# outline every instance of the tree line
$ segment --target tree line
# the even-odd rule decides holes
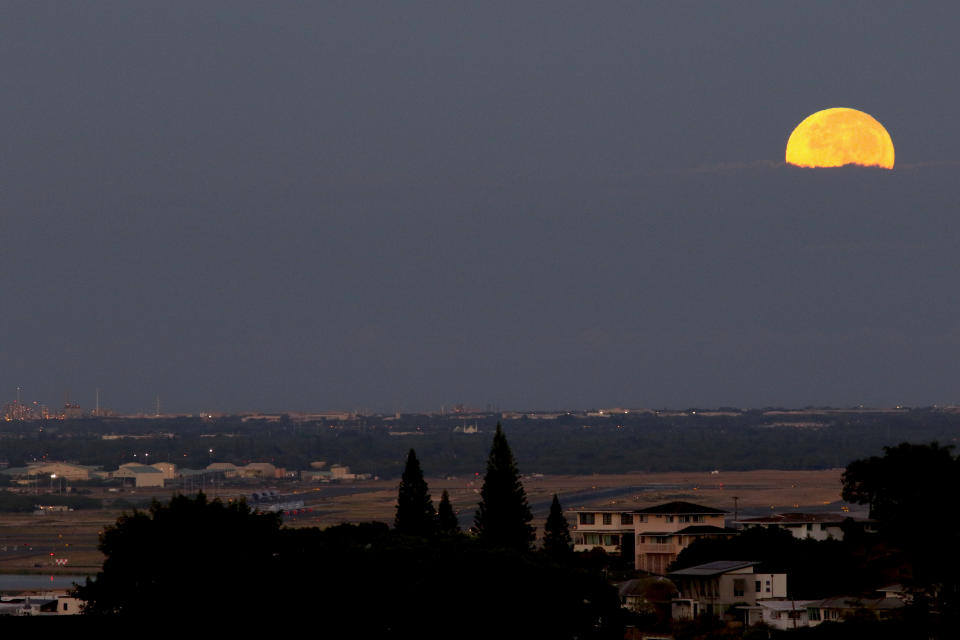
[[[253,512],[244,502],[209,502],[204,495],[175,497],[167,504],[154,503],[148,511],[125,514],[102,534],[100,548],[106,557],[101,572],[75,590],[87,615],[139,618],[193,614],[195,602],[228,624],[235,611],[251,610],[279,597],[287,610],[305,608],[330,624],[349,626],[358,637],[448,637],[454,628],[458,637],[487,637],[498,634],[567,638],[621,638],[624,622],[630,615],[619,607],[618,595],[599,572],[573,555],[569,531],[556,495],[541,548],[534,549],[535,531],[517,465],[502,429],[497,428],[487,460],[487,469],[471,533],[461,532],[447,495],[435,509],[415,451],[409,450],[397,494],[396,513],[392,528],[384,523],[345,524],[324,529],[283,527],[279,515]]]
[[[898,413],[860,413],[817,415],[814,427],[777,426],[779,418],[754,410],[721,415],[663,415],[640,413],[604,418],[564,415],[552,420],[511,419],[502,423],[511,432],[511,444],[528,471],[555,474],[591,474],[602,468],[605,472],[725,470],[835,468],[869,456],[891,442],[907,441],[917,444],[933,441],[948,442],[960,437],[960,414],[924,409]],[[171,461],[182,467],[201,468],[213,462],[267,461],[289,469],[307,469],[311,461],[324,460],[348,465],[356,471],[387,477],[400,477],[411,442],[435,474],[452,475],[477,473],[488,443],[486,438],[453,431],[462,421],[442,416],[403,416],[397,421],[374,417],[338,422],[242,422],[241,418],[148,420],[96,419],[46,423],[6,423],[0,433],[1,461],[15,467],[46,457],[114,468],[150,452],[150,460]],[[481,432],[493,432],[496,416],[477,420]],[[148,436],[143,439],[102,440],[106,433]],[[398,431],[421,434],[414,436],[389,435]]]

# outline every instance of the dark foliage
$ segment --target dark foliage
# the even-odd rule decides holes
[[[102,550],[108,555],[102,573],[76,591],[87,602],[87,614],[117,614],[149,620],[193,617],[198,610],[216,618],[218,626],[249,622],[249,614],[280,603],[295,623],[301,623],[300,613],[321,622],[324,629],[349,628],[352,637],[447,638],[453,628],[457,637],[623,638],[623,615],[616,592],[600,574],[561,566],[539,555],[491,548],[468,536],[426,538],[402,535],[382,523],[337,526],[324,530],[279,528],[277,517],[252,514],[246,506],[180,497],[165,505],[154,504],[150,512],[124,516],[103,536]]]
[[[557,495],[554,493],[549,514],[544,526],[543,551],[554,558],[563,558],[569,556],[573,548],[569,525],[563,514],[562,508]]]
[[[960,550],[956,543],[957,514],[960,510],[960,461],[952,455],[952,446],[942,447],[936,442],[927,445],[901,444],[895,447],[885,447],[883,456],[853,461],[847,466],[843,479],[843,497],[848,500],[870,505],[871,516],[877,520],[881,538],[891,549],[891,556],[898,559],[903,566],[903,582],[922,589],[931,596],[931,605],[938,610],[941,628],[955,628],[960,622]]]
[[[418,460],[412,447],[408,453],[405,469],[398,490],[398,498],[396,507],[395,528],[397,532],[405,535],[422,536],[430,536],[435,532],[437,523],[435,510]]]
[[[475,517],[475,528],[481,541],[490,546],[526,551],[535,538],[535,528],[530,524],[532,516],[514,457],[501,428],[498,423],[487,463],[487,469],[481,493],[481,499]]]
[[[596,417],[572,414],[552,420],[511,419],[502,423],[511,433],[511,446],[525,468],[546,473],[594,473],[601,464],[606,472],[765,469],[832,468],[873,455],[884,446],[907,439],[913,443],[950,442],[960,436],[960,414],[931,409],[915,409],[896,413],[809,413],[798,419],[820,423],[823,428],[807,429],[768,426],[781,419],[762,410],[730,411],[729,415],[640,413],[611,417]],[[134,452],[150,451],[150,460],[170,460],[182,467],[199,468],[213,462],[269,461],[288,469],[306,469],[311,461],[335,459],[355,470],[399,478],[410,442],[387,434],[397,430],[420,430],[416,448],[420,457],[429,460],[432,473],[457,475],[479,471],[475,463],[487,454],[487,441],[452,431],[463,423],[461,416],[405,415],[389,422],[375,415],[339,420],[261,422],[233,416],[214,419],[178,418],[143,420],[101,418],[41,423],[7,423],[0,435],[1,456],[14,468],[39,459],[68,460],[111,468],[132,460]],[[499,416],[493,414],[473,420],[482,431],[493,431]],[[139,435],[135,449],[127,439],[102,440],[104,433]]]
[[[452,507],[447,490],[444,490],[437,510],[437,532],[441,535],[448,536],[460,533],[460,529],[458,519]]]
[[[216,499],[210,503],[202,493],[193,498],[181,495],[174,497],[167,505],[154,502],[147,513],[137,511],[123,516],[102,534],[99,548],[106,557],[102,571],[77,589],[77,596],[85,601],[84,614],[117,614],[155,617],[158,611],[169,611],[162,603],[193,603],[205,609],[251,603],[276,572],[275,554],[279,544],[280,519],[278,515],[253,513],[243,502],[225,504]]]
[[[307,558],[293,553],[299,565],[290,569],[334,621],[349,620],[355,637],[449,637],[453,628],[457,637],[475,638],[488,637],[622,638],[622,615],[615,590],[599,575],[558,566],[533,555],[524,555],[505,549],[492,549],[465,535],[431,540],[398,535],[387,529],[345,525],[322,531],[301,531],[297,533]],[[311,568],[336,579],[318,580],[310,572]]]
[[[680,553],[671,571],[719,560],[759,561],[761,571],[788,574],[789,597],[804,599],[820,598],[843,595],[868,595],[889,577],[884,574],[884,566],[870,560],[883,554],[872,554],[866,549],[836,540],[817,541],[796,539],[789,531],[781,529],[754,528],[728,539],[705,539],[696,541]]]

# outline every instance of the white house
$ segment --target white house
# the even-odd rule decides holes
[[[760,562],[748,561],[716,561],[672,572],[668,576],[678,588],[680,595],[673,602],[673,619],[692,619],[702,614],[721,615],[732,605],[752,605],[761,600],[787,597],[787,574],[754,573],[754,568]]]
[[[801,539],[809,538],[820,541],[830,539],[842,540],[844,535],[841,525],[849,516],[832,513],[809,513],[790,512],[774,514],[769,516],[741,519],[736,522],[744,529],[757,528],[780,528],[788,531],[795,537]],[[857,520],[858,526],[868,526],[872,521]]]

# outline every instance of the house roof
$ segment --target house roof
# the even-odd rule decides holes
[[[636,535],[642,536],[655,537],[668,537],[673,536],[677,534],[677,532],[651,531],[645,531],[647,532],[642,532]]]
[[[811,600],[758,600],[757,605],[773,610],[805,610],[808,606],[815,605],[821,601]]]
[[[792,512],[790,513],[781,513],[762,517],[742,519],[738,521],[745,524],[754,523],[758,524],[819,523],[834,523],[839,524],[843,522],[847,516],[831,513],[818,513],[816,514]]]
[[[648,577],[632,579],[621,584],[618,588],[620,597],[633,596],[648,597],[655,594],[656,591],[677,593],[677,589],[670,580],[661,576],[648,576]]]
[[[699,565],[671,572],[667,576],[694,577],[707,577],[719,575],[741,569],[758,565],[759,561],[716,561]]]
[[[636,513],[647,514],[708,514],[719,515],[727,513],[726,511],[719,509],[682,501],[676,501],[643,509],[637,510]]]
[[[693,525],[674,531],[647,531],[636,534],[641,536],[658,537],[666,537],[678,535],[704,535],[719,534],[736,535],[740,533],[739,530],[709,525]]]
[[[135,463],[128,463],[121,466],[114,474],[116,475],[119,472],[125,470],[137,474],[158,474],[163,472],[151,466],[137,464]]]
[[[739,530],[728,528],[709,525],[694,525],[679,530],[675,533],[685,535],[697,535],[720,534],[736,535],[740,533]]]
[[[834,598],[829,598],[819,601],[812,602],[807,606],[824,609],[863,609],[872,610],[895,609],[901,608],[905,606],[904,601],[899,598],[866,598],[844,597],[836,597]]]

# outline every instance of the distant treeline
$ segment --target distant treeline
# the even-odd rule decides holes
[[[546,420],[502,418],[499,414],[472,417],[408,415],[397,418],[365,417],[342,421],[296,422],[286,418],[276,421],[243,421],[238,417],[214,419],[189,418],[142,420],[113,418],[4,424],[0,429],[0,460],[19,467],[33,460],[67,460],[110,468],[132,461],[171,461],[182,467],[201,468],[213,462],[266,461],[288,469],[306,469],[313,460],[349,465],[353,471],[398,478],[406,452],[412,445],[428,464],[427,475],[461,475],[482,472],[490,437],[500,419],[518,458],[524,460],[525,473],[570,474],[668,471],[837,468],[900,442],[953,444],[960,436],[960,414],[934,409],[916,409],[902,412],[780,414],[762,410],[713,414],[695,413],[679,414],[632,413],[603,418],[572,414]],[[454,430],[465,425],[478,427],[480,435]],[[105,434],[141,437],[103,440]],[[390,435],[397,432],[419,435]]]
[[[37,504],[58,506],[66,506],[72,509],[101,509],[101,500],[80,496],[62,496],[45,494],[41,496],[25,494],[18,494],[4,490],[0,490],[0,512],[31,512],[35,510]]]

